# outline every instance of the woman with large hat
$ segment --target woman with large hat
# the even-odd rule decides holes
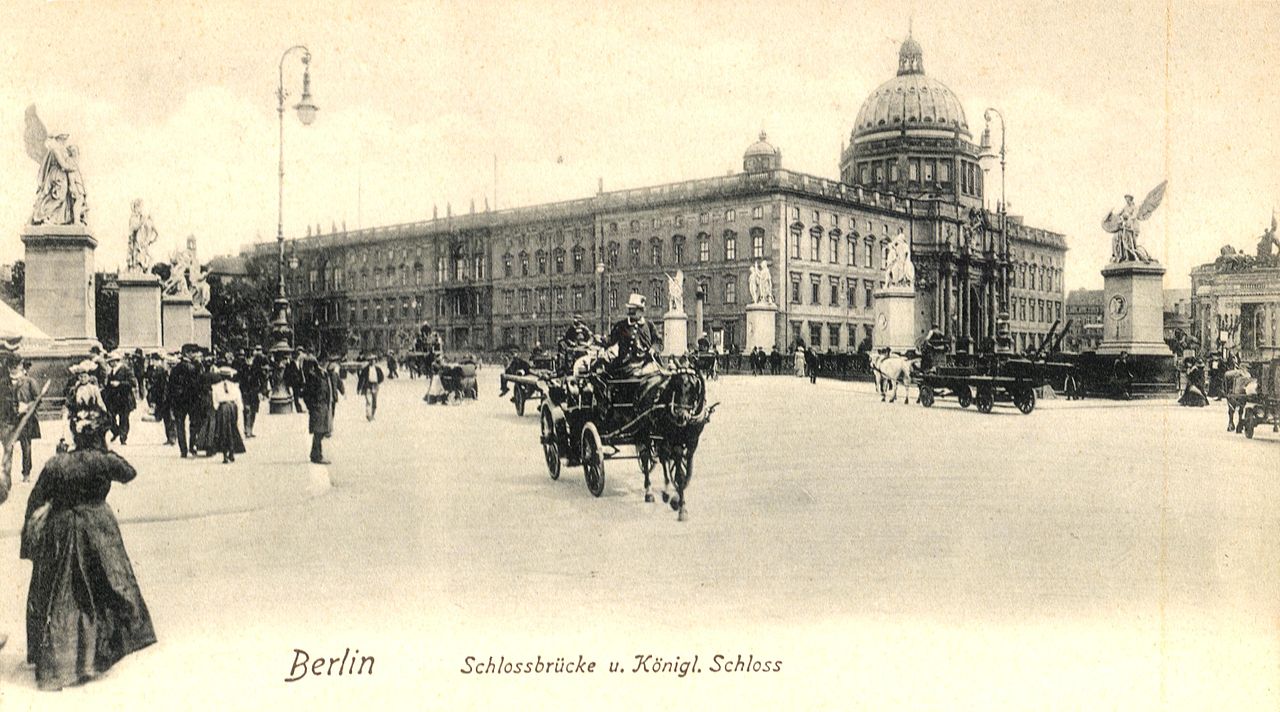
[[[28,662],[36,665],[36,680],[40,689],[55,690],[94,679],[126,655],[156,642],[155,632],[129,560],[115,516],[105,501],[113,482],[128,483],[138,473],[122,456],[106,450],[103,436],[109,426],[106,410],[90,405],[73,405],[69,419],[76,450],[55,455],[45,464],[28,499],[20,556],[33,562],[26,612]]]

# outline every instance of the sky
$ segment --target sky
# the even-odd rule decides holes
[[[99,270],[123,264],[131,201],[141,197],[161,236],[151,253],[162,258],[194,234],[203,260],[276,235],[279,131],[275,97],[281,53],[297,43],[308,46],[317,121],[306,127],[286,111],[283,221],[286,237],[304,235],[308,225],[362,227],[408,222],[495,202],[500,208],[590,196],[601,179],[607,191],[741,171],[741,154],[762,129],[781,150],[785,169],[836,178],[839,151],[865,98],[896,71],[897,49],[909,29],[923,47],[925,71],[959,96],[976,140],[986,106],[997,107],[1008,121],[1006,189],[1010,212],[1068,237],[1066,287],[1098,288],[1111,245],[1099,223],[1130,192],[1139,200],[1161,180],[1170,180],[1164,203],[1143,228],[1141,242],[1169,268],[1166,287],[1187,287],[1189,269],[1216,256],[1223,243],[1252,252],[1280,196],[1280,2],[884,2],[756,0],[685,2],[281,2],[270,8],[251,2],[14,2],[0,7],[0,127],[0,263],[21,259],[20,230],[30,217],[38,169],[23,147],[23,111],[33,103],[51,133],[68,133],[80,150]],[[290,107],[300,94],[303,67],[296,53],[284,65]]]

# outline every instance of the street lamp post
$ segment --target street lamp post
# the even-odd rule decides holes
[[[993,116],[1000,120],[1001,139],[998,155],[1000,166],[1001,191],[998,206],[1001,241],[998,257],[1000,271],[997,331],[998,343],[1001,338],[1007,339],[1009,324],[1009,281],[1011,265],[1007,227],[1007,205],[1005,191],[1007,127],[1003,115],[998,109],[992,107],[985,110],[984,115],[986,126],[982,135],[980,160],[989,162],[997,157],[990,142],[990,126]]]
[[[279,135],[277,254],[278,277],[276,298],[273,303],[272,340],[270,351],[274,360],[274,373],[269,410],[273,415],[292,412],[292,397],[284,381],[285,362],[292,351],[293,332],[289,324],[289,305],[285,291],[285,256],[283,226],[284,142],[284,118],[286,93],[283,83],[283,65],[288,56],[296,51],[302,52],[302,62],[304,66],[302,94],[299,103],[293,106],[302,125],[310,125],[314,120],[317,110],[310,93],[309,63],[311,58],[309,50],[303,44],[288,48],[282,55],[279,64],[277,96],[278,100]]]

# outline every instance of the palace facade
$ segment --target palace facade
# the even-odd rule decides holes
[[[1215,261],[1198,266],[1191,273],[1191,327],[1203,350],[1214,351],[1221,349],[1239,355],[1245,362],[1258,362],[1280,357],[1280,255],[1276,254],[1275,222],[1259,239],[1256,255],[1241,253],[1228,246],[1224,247]]]
[[[910,237],[917,278],[917,334],[937,323],[965,348],[994,335],[1000,306],[1007,303],[1015,345],[1024,349],[1063,315],[1064,236],[983,209],[984,179],[960,102],[940,82],[924,76],[921,46],[910,38],[901,47],[898,74],[870,95],[859,113],[836,180],[785,170],[780,151],[763,135],[744,152],[742,173],[605,193],[573,201],[441,217],[430,220],[288,240],[287,291],[298,341],[327,350],[408,348],[419,324],[427,321],[442,334],[447,349],[483,350],[553,344],[576,312],[599,330],[621,317],[629,292],[647,295],[651,320],[660,325],[667,298],[666,274],[684,270],[690,342],[699,338],[692,319],[701,306],[704,332],[726,349],[744,346],[748,275],[756,258],[767,261],[778,306],[774,342],[782,349],[800,339],[826,350],[851,350],[870,342],[873,326],[872,292],[883,283],[885,243],[900,230]],[[274,274],[275,245],[256,245],[245,254]]]

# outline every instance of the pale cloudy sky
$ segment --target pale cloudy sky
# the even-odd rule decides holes
[[[9,2],[0,13],[0,149],[0,263],[22,257],[18,232],[30,213],[37,169],[22,146],[23,109],[34,102],[51,131],[69,133],[80,146],[100,269],[122,263],[130,201],[143,197],[161,234],[161,254],[195,233],[203,258],[275,235],[277,136],[274,96],[280,52],[298,42],[310,46],[318,120],[306,129],[286,115],[285,234],[301,235],[308,224],[369,226],[429,218],[434,204],[460,212],[494,194],[494,155],[498,156],[498,201],[502,207],[591,195],[600,176],[608,190],[717,175],[740,168],[742,151],[764,127],[790,169],[836,178],[838,151],[864,98],[896,70],[897,48],[913,15],[915,35],[924,48],[925,70],[958,93],[976,139],[986,105],[1000,108],[1009,122],[1007,191],[1012,212],[1068,236],[1067,287],[1097,287],[1110,244],[1098,225],[1107,211],[1169,177],[1166,201],[1146,228],[1144,242],[1170,268],[1166,286],[1186,286],[1188,269],[1213,257],[1225,241],[1250,251],[1280,200],[1280,3],[952,2],[757,1],[320,3],[192,2]],[[297,97],[302,67],[294,57],[285,68],[285,84]]]

